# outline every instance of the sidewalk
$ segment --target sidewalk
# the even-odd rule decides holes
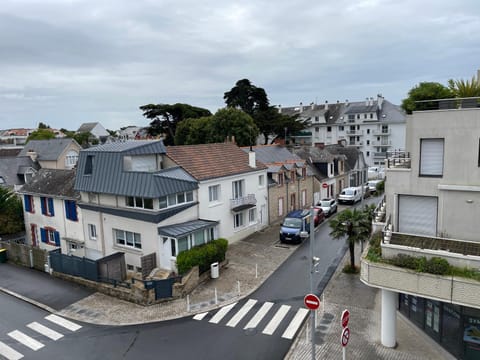
[[[278,227],[272,226],[230,246],[227,255],[229,262],[227,267],[220,270],[220,278],[211,279],[199,287],[186,299],[181,299],[145,307],[137,305],[98,293],[89,294],[76,293],[83,298],[55,313],[77,321],[105,325],[121,325],[151,322],[173,319],[211,310],[229,304],[249,295],[254,291],[296,250],[296,246],[285,246],[278,243]],[[357,275],[342,274],[343,263],[348,262],[348,252],[324,291],[315,337],[317,359],[337,359],[341,357],[340,333],[341,329],[339,317],[345,308],[349,309],[351,334],[347,350],[347,359],[454,359],[437,344],[398,313],[397,330],[397,349],[388,349],[380,345],[380,292],[361,283]],[[28,286],[15,287],[15,281],[7,281],[0,275],[0,289],[14,295],[18,291],[18,296],[50,311],[59,309],[44,302],[46,291],[50,299],[65,296],[65,290],[59,285],[58,280],[47,275],[35,277],[37,291],[31,291]],[[285,359],[311,359],[311,343],[307,337],[309,321],[306,321]],[[12,267],[26,279],[32,270],[18,267],[8,264],[0,264],[0,274]],[[215,293],[217,293],[217,304],[215,304]]]

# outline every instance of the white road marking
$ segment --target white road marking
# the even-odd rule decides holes
[[[193,319],[197,320],[201,320],[209,313],[207,312],[203,313],[201,313],[194,316]]]
[[[244,328],[244,329],[251,328],[256,328],[260,322],[274,304],[271,302],[265,302],[262,306],[257,312],[254,316],[247,324]]]
[[[44,318],[69,330],[74,331],[76,331],[82,327],[83,326],[81,326],[63,318],[53,314],[51,314]]]
[[[237,313],[230,320],[226,325],[227,326],[231,327],[235,327],[242,319],[251,309],[255,304],[258,301],[250,298]]]
[[[262,332],[263,334],[272,335],[280,323],[286,315],[288,312],[290,308],[290,306],[286,305],[282,305],[280,308],[273,317]]]
[[[18,360],[24,357],[23,356],[23,355],[4,343],[0,342],[0,355],[4,357],[9,360]]]
[[[285,331],[282,335],[282,338],[292,339],[305,318],[309,311],[309,310],[302,308],[300,308],[297,312],[295,316]]]
[[[33,322],[29,324],[28,323],[27,327],[55,341],[63,337],[63,334],[62,334],[51,329],[43,325],[36,322]]]
[[[8,336],[28,347],[33,350],[36,351],[41,348],[45,345],[20,331],[16,330],[12,331],[12,332],[8,333]]]
[[[235,301],[235,303],[228,305],[222,308],[217,312],[215,316],[213,316],[211,320],[208,322],[213,323],[219,323],[224,316],[237,304]]]

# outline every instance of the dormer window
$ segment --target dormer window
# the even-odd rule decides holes
[[[278,173],[278,185],[280,186],[284,184],[284,173]]]
[[[84,171],[84,175],[91,175],[93,170],[94,155],[87,155]]]
[[[292,182],[294,182],[296,178],[296,171],[294,170],[292,171],[291,172],[291,178]]]

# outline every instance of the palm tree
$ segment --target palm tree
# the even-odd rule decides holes
[[[450,90],[453,92],[456,97],[464,98],[469,97],[476,97],[480,96],[480,82],[478,78],[472,77],[472,79],[470,80],[457,79],[457,80],[450,79],[448,82]]]
[[[354,247],[356,242],[362,242],[369,237],[371,229],[371,222],[366,212],[355,209],[352,210],[346,209],[329,222],[331,230],[330,235],[335,239],[340,239],[345,237],[349,246],[350,258],[350,266],[353,271],[355,268],[355,260]]]

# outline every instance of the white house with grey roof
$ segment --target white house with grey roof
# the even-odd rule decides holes
[[[79,159],[75,188],[80,194],[79,206],[82,211],[84,237],[98,243],[97,249],[85,255],[93,259],[102,257],[119,251],[124,252],[128,270],[141,271],[141,261],[144,256],[154,253],[158,268],[176,271],[175,259],[178,253],[191,247],[205,243],[217,237],[217,221],[199,218],[198,201],[198,183],[191,175],[178,166],[165,168],[165,148],[162,141],[128,141],[102,145],[82,150]]]
[[[58,169],[71,169],[75,167],[77,163],[80,150],[83,148],[72,138],[54,138],[56,139],[40,140],[30,140],[21,151],[18,155],[20,157],[29,156],[34,161],[38,162],[41,168]]]
[[[347,100],[343,103],[337,102],[330,105],[327,100],[323,106],[312,103],[308,106],[300,105],[295,107],[279,108],[280,113],[292,115],[298,115],[300,119],[310,120],[310,127],[299,133],[288,135],[287,138],[293,138],[297,144],[316,144],[320,143],[326,145],[342,143],[348,147],[354,147],[363,152],[367,166],[383,165],[389,151],[405,149],[405,136],[406,116],[400,107],[386,100],[379,94],[375,100],[372,96],[364,101],[351,102]]]

